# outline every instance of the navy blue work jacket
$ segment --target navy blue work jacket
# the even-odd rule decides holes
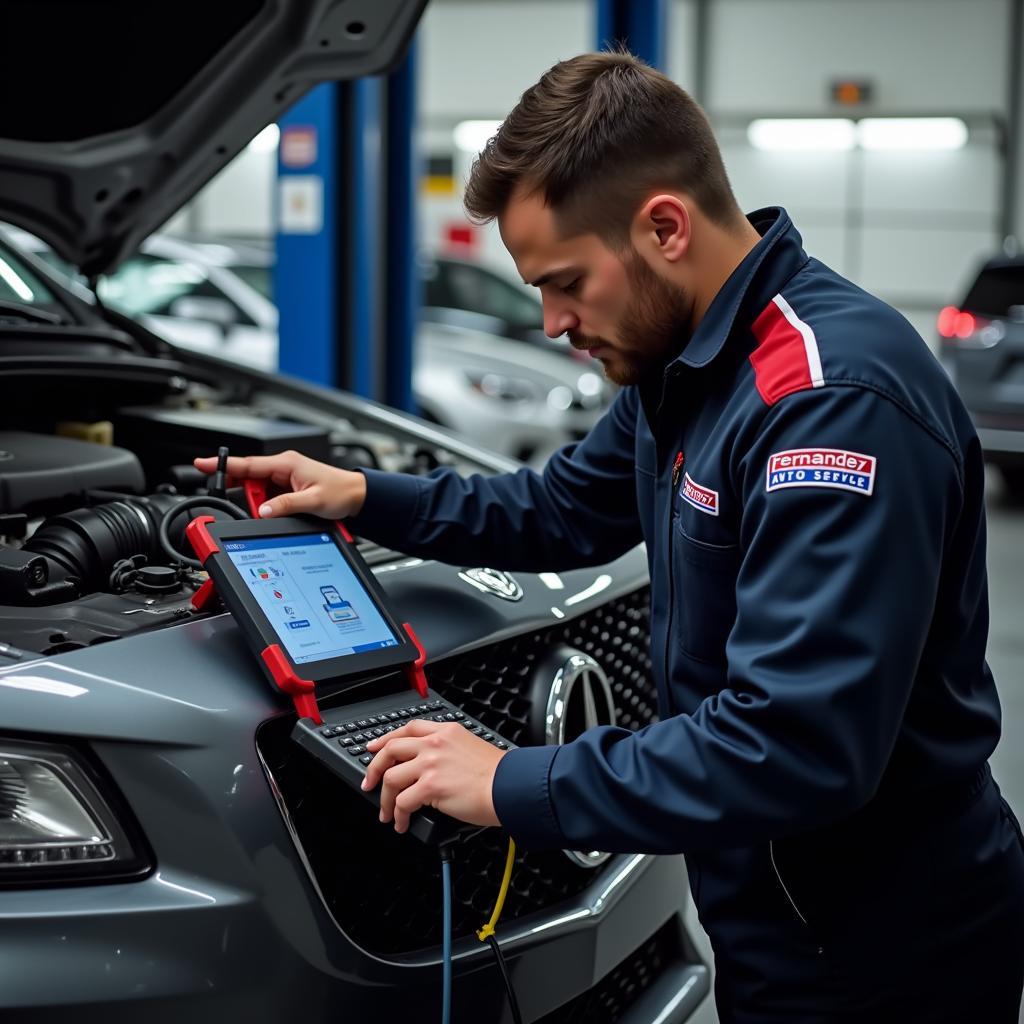
[[[570,744],[511,750],[499,764],[492,793],[501,822],[523,846],[701,854],[755,845],[847,818],[875,799],[900,799],[975,777],[999,738],[999,701],[984,657],[988,624],[982,453],[971,422],[949,379],[904,317],[806,254],[786,212],[768,208],[749,217],[763,237],[726,282],[682,353],[649,385],[625,388],[587,438],[556,453],[543,471],[463,478],[446,469],[425,478],[367,471],[367,503],[354,523],[360,533],[389,546],[444,561],[535,572],[606,563],[644,540],[651,576],[651,648],[662,720],[635,733],[616,727],[595,728]]]

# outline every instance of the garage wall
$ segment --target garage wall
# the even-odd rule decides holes
[[[595,30],[595,4],[589,0],[431,0],[418,29],[419,58],[419,108],[428,123],[476,118],[501,118],[516,101],[519,95],[555,62],[592,48]]]
[[[834,77],[847,75],[874,79],[877,84],[875,106],[888,112],[939,113],[1003,107],[1006,60],[1005,28],[1008,14],[1007,0],[808,0],[712,0],[710,10],[709,108],[718,113],[749,112],[754,105],[767,115],[797,111],[822,114],[829,109],[825,84]]]
[[[1007,107],[1009,2],[1003,0],[774,0],[712,0],[709,19],[708,109],[717,127],[734,187],[745,209],[777,201],[788,208],[802,231],[808,250],[901,309],[929,341],[933,341],[935,311],[961,296],[981,259],[1000,247],[1001,156],[997,123]],[[764,153],[747,145],[744,126],[752,117],[834,114],[828,84],[839,76],[869,80],[875,89],[869,113],[916,116],[950,114],[968,118],[972,138],[963,150],[937,153]]]
[[[709,4],[706,106],[718,132],[734,187],[744,209],[779,203],[791,211],[811,252],[901,309],[931,341],[936,310],[962,293],[978,261],[1001,245],[999,226],[1002,164],[996,123],[1007,107],[1009,0],[713,0]],[[420,68],[424,142],[431,151],[446,145],[452,125],[463,118],[499,118],[553,61],[593,46],[593,4],[588,0],[432,0],[421,29]],[[970,119],[972,140],[964,150],[930,154],[854,153],[767,153],[754,150],[746,141],[746,125],[752,117],[834,114],[828,87],[836,77],[868,79],[875,89],[871,113],[895,115],[955,114]],[[696,16],[694,0],[676,0],[670,11],[668,73],[685,88],[693,90]],[[428,202],[423,224],[427,244],[460,216],[457,199]],[[510,266],[494,232],[484,232],[476,255],[498,266]]]
[[[737,195],[745,209],[778,202],[790,209],[813,253],[901,308],[930,339],[937,308],[961,294],[979,258],[999,248],[1002,162],[997,125],[1007,109],[1009,0],[709,0],[705,102],[718,133]],[[464,118],[500,119],[530,84],[555,61],[593,47],[595,27],[594,0],[431,0],[418,33],[421,145],[429,153],[451,152],[451,128]],[[838,76],[868,79],[876,91],[870,111],[885,114],[956,114],[970,119],[972,140],[963,151],[933,154],[796,154],[757,152],[746,141],[745,126],[752,117],[831,113],[828,84]],[[250,152],[234,163],[175,224],[175,228],[230,233],[270,234],[273,160]],[[669,13],[668,73],[685,88],[694,89],[696,6],[694,0],[674,0]],[[450,225],[462,221],[459,196],[430,196],[421,203],[423,242],[434,247]],[[476,254],[493,265],[511,267],[495,231],[485,231]],[[1024,239],[1024,186],[1017,197],[1016,224]],[[469,167],[465,156],[456,165],[460,177]]]

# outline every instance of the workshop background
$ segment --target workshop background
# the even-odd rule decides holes
[[[687,89],[710,114],[741,207],[786,206],[809,252],[900,310],[950,367],[959,343],[988,344],[961,307],[985,260],[1016,257],[1024,232],[1021,134],[1024,128],[1024,2],[1017,0],[667,0],[629,5],[593,0],[431,0],[401,68],[386,79],[320,86],[252,140],[248,148],[101,286],[103,297],[178,343],[355,392],[412,411],[496,450],[539,466],[555,444],[578,435],[582,420],[555,419],[544,438],[520,436],[510,429],[537,388],[536,382],[510,370],[504,357],[489,371],[485,361],[511,346],[524,366],[552,359],[544,403],[554,417],[599,407],[600,369],[541,336],[538,299],[519,279],[494,227],[470,224],[461,207],[462,187],[473,157],[520,95],[554,62],[620,39]],[[992,762],[995,776],[1019,815],[1024,807],[1024,515],[1019,467],[989,473],[990,660],[1004,707],[1004,736]],[[482,370],[467,378],[447,373],[453,328]],[[1009,330],[1024,321],[1024,262],[1020,263],[1002,314]],[[493,401],[476,423],[445,419],[461,403],[460,387]],[[1001,397],[1024,415],[1024,359],[1000,380]],[[42,244],[21,237],[22,243],[61,267]],[[414,370],[390,357],[404,345]],[[717,1020],[709,1000],[695,1021]],[[1014,443],[1024,465],[1024,431]]]

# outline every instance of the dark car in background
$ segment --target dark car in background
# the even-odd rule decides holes
[[[35,258],[0,243],[0,988],[0,1020],[14,1024],[66,1021],[163,1024],[395,1021],[440,1016],[442,892],[438,851],[380,824],[371,806],[291,741],[295,710],[264,678],[230,615],[191,602],[204,577],[183,562],[183,526],[204,507],[209,481],[191,467],[191,457],[226,444],[240,456],[292,449],[335,465],[427,474],[440,465],[485,474],[522,468],[430,424],[339,391],[307,384],[166,342],[133,317],[85,298]],[[0,80],[19,101],[0,108],[0,217],[42,238],[89,280],[111,273],[257,133],[317,80],[380,73],[397,59],[423,7],[419,2],[291,0],[287,3],[205,4],[199,32],[195,6],[60,4],[7,5],[2,29],[25,46],[8,46]],[[583,725],[596,686],[613,702],[617,724],[635,731],[658,718],[649,647],[649,577],[645,553],[637,547],[608,564],[557,573],[505,573],[414,558],[358,541],[400,620],[412,622],[428,654],[426,673],[432,688],[517,745],[546,743]],[[525,1020],[553,1024],[680,1024],[704,998],[710,982],[683,925],[688,899],[681,857],[524,850],[518,853],[499,934]],[[507,843],[497,830],[483,830],[454,851],[454,1020],[508,1022],[509,1008],[491,950],[476,937],[498,894]],[[354,692],[337,681],[319,688],[321,708],[350,703]],[[75,93],[23,87],[39,77],[75,82]],[[378,673],[359,688],[407,685]]]
[[[1015,499],[1024,500],[1024,257],[1002,257],[989,260],[982,266],[960,305],[944,307],[938,319],[942,359],[975,422],[987,461],[999,467],[1009,492]]]

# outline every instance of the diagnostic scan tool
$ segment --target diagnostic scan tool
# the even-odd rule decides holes
[[[190,523],[186,533],[210,579],[193,600],[201,608],[215,591],[236,620],[271,684],[292,696],[299,716],[291,737],[337,775],[379,807],[379,790],[365,794],[360,787],[371,759],[365,744],[417,718],[456,723],[503,750],[512,745],[427,688],[423,667],[426,657],[409,623],[401,623],[389,608],[385,594],[342,524],[302,516],[269,520],[218,521],[202,515]],[[341,683],[377,670],[402,670],[410,687],[396,693],[331,708],[321,714],[316,697],[317,684]],[[473,829],[429,807],[411,816],[409,832],[427,842],[443,842],[463,830]]]

